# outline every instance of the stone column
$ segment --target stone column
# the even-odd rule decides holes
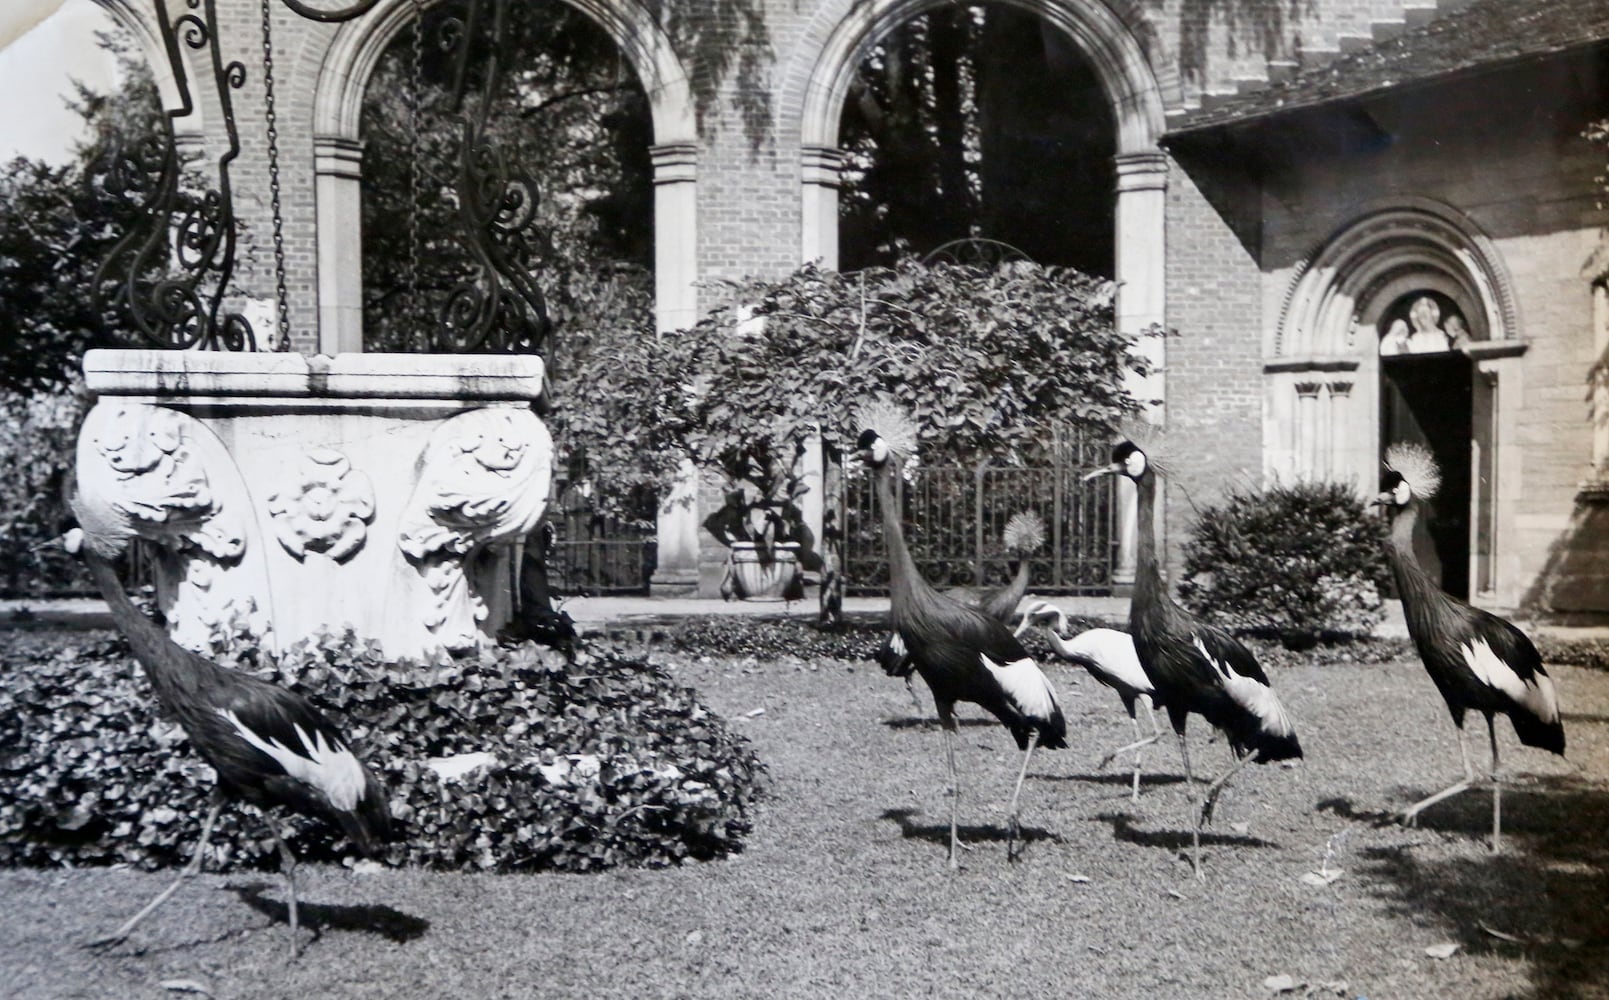
[[[1296,468],[1299,476],[1310,480],[1321,474],[1322,460],[1319,451],[1322,438],[1320,429],[1319,394],[1322,384],[1316,381],[1297,382],[1295,387],[1298,395],[1297,418],[1298,427]]]
[[[690,326],[697,320],[697,252],[696,207],[697,147],[690,143],[658,145],[651,148],[655,189],[655,233],[656,329],[661,333]],[[699,538],[698,477],[695,467],[685,462],[672,495],[664,500],[657,517],[657,564],[650,583],[655,595],[687,594],[696,590],[698,579]]]
[[[1119,331],[1135,336],[1152,324],[1165,322],[1165,226],[1168,159],[1160,152],[1121,154],[1114,158],[1116,173],[1115,245],[1116,320]],[[1119,476],[1117,521],[1119,533],[1118,556],[1113,583],[1121,587],[1133,584],[1136,566],[1136,497],[1132,482]],[[1133,378],[1128,388],[1140,399],[1165,399],[1164,344],[1160,338],[1150,338],[1139,344],[1156,370],[1148,379]]]
[[[1332,380],[1328,383],[1329,397],[1329,427],[1327,433],[1327,452],[1325,476],[1330,479],[1345,479],[1348,468],[1346,457],[1350,438],[1356,436],[1356,429],[1351,420],[1350,403],[1353,383],[1350,379],[1342,380]]]
[[[805,146],[801,155],[802,244],[800,260],[804,263],[819,260],[824,268],[836,269],[839,265],[838,228],[838,204],[842,168],[846,159],[843,151],[833,147]]]
[[[318,351],[323,354],[358,353],[363,350],[361,208],[362,142],[339,136],[319,136],[314,139],[318,293]]]
[[[661,332],[689,327],[697,320],[697,203],[697,147],[690,142],[654,146],[650,150],[654,172],[655,210],[654,226],[655,242],[656,327]]]

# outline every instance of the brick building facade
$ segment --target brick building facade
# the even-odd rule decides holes
[[[1185,3],[1178,0],[1011,0],[1075,42],[1113,110],[1115,254],[1119,324],[1132,331],[1158,321],[1179,332],[1159,347],[1162,372],[1148,389],[1166,399],[1162,417],[1186,462],[1164,510],[1170,539],[1188,529],[1191,510],[1226,486],[1300,475],[1348,477],[1365,489],[1378,471],[1383,377],[1374,326],[1413,293],[1436,294],[1471,325],[1469,408],[1468,590],[1475,601],[1505,608],[1529,602],[1565,613],[1609,612],[1609,543],[1598,530],[1609,439],[1589,418],[1587,373],[1606,350],[1607,299],[1590,263],[1605,220],[1594,195],[1603,159],[1579,133],[1609,111],[1601,70],[1606,17],[1585,0],[1314,0],[1301,4]],[[699,314],[698,279],[786,272],[807,259],[837,263],[838,123],[851,75],[869,45],[939,0],[569,0],[613,35],[650,96],[654,134],[657,311],[660,328],[676,328]],[[271,4],[281,191],[294,344],[303,351],[359,350],[362,151],[357,109],[375,60],[415,12],[414,0],[380,0],[367,14],[340,24],[318,23]],[[263,74],[251,71],[232,97],[243,151],[234,177],[238,209],[262,246],[269,233]],[[711,554],[696,506],[670,511],[661,522],[659,586],[709,586]],[[258,3],[218,0],[224,58],[260,66],[263,31]],[[156,67],[165,65],[148,0],[98,0],[135,29]],[[239,277],[248,294],[271,300],[271,254],[255,253]],[[186,128],[217,141],[221,116],[213,96]]]

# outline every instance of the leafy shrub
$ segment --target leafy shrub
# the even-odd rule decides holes
[[[74,461],[76,429],[84,410],[84,401],[74,392],[42,393],[31,398],[12,397],[0,405],[0,465],[9,471],[0,482],[0,594],[7,597],[43,597],[94,592],[80,561],[58,546],[44,544],[61,532],[64,513],[61,482]]]
[[[1569,638],[1531,631],[1530,634],[1545,664],[1566,664],[1601,670],[1609,670],[1609,639],[1591,637],[1585,638]]]
[[[239,667],[302,692],[343,723],[354,748],[388,789],[399,836],[384,851],[387,863],[465,869],[590,871],[626,864],[657,866],[739,850],[763,776],[762,766],[744,741],[663,672],[609,648],[579,651],[575,663],[529,644],[448,662],[387,664],[374,649],[347,637],[298,647],[274,663],[237,650]],[[133,864],[150,868],[184,861],[197,838],[213,776],[176,725],[158,717],[154,698],[120,638],[75,648],[42,649],[12,659],[7,683],[0,687],[0,772],[8,789],[0,803],[0,864]],[[249,811],[228,809],[213,833],[213,864],[273,864],[273,842]],[[333,825],[294,817],[298,854],[330,861],[343,856]],[[497,763],[456,780],[442,780],[428,760],[477,751],[495,753]]]
[[[1367,635],[1384,615],[1383,589],[1389,584],[1389,568],[1382,546],[1382,530],[1349,487],[1338,483],[1302,483],[1231,493],[1221,505],[1202,510],[1192,537],[1183,545],[1184,575],[1179,588],[1180,598],[1188,608],[1233,630],[1305,644],[1325,635]]]

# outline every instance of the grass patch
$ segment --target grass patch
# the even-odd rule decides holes
[[[227,997],[549,996],[626,995],[637,997],[908,996],[1269,997],[1268,978],[1289,975],[1297,996],[1396,998],[1603,997],[1609,969],[1609,675],[1565,665],[1555,671],[1565,706],[1571,760],[1519,749],[1504,731],[1506,852],[1494,858],[1485,849],[1491,807],[1485,793],[1469,793],[1430,810],[1418,830],[1377,824],[1377,817],[1449,782],[1460,772],[1451,722],[1422,668],[1414,661],[1270,664],[1270,675],[1297,724],[1309,757],[1300,767],[1249,767],[1227,788],[1205,848],[1206,882],[1189,877],[1185,797],[1176,747],[1151,748],[1140,802],[1129,801],[1126,773],[1094,770],[1100,755],[1132,732],[1117,700],[1076,668],[1046,665],[1069,713],[1069,750],[1036,754],[1023,795],[1029,845],[1020,865],[1004,862],[1003,814],[1020,759],[1006,730],[974,710],[963,718],[961,824],[974,848],[954,875],[943,867],[948,809],[941,735],[929,706],[917,712],[903,687],[865,661],[783,653],[724,655],[682,649],[668,637],[647,640],[647,657],[750,740],[771,774],[743,852],[712,862],[591,874],[491,874],[390,869],[365,876],[334,865],[308,865],[299,879],[312,939],[298,964],[286,968],[282,887],[266,872],[204,876],[109,954],[71,947],[119,922],[165,884],[171,873],[112,870],[0,870],[0,893],[28,904],[0,911],[9,987],[22,997],[171,996],[159,983],[187,978]],[[1217,773],[1229,755],[1195,723],[1191,757],[1200,771]],[[1424,949],[1445,942],[1460,946],[1450,959],[1432,959]],[[1341,871],[1328,885],[1308,885],[1305,874]]]

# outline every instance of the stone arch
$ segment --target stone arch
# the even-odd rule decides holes
[[[620,0],[562,0],[594,21],[613,38],[633,66],[648,96],[658,145],[693,142],[696,136],[692,87],[665,33],[640,5]],[[414,11],[413,0],[382,0],[364,17],[342,24],[335,34],[321,67],[314,107],[315,134],[356,139],[365,89],[376,64],[397,33],[409,23]]]
[[[1374,345],[1361,343],[1360,326],[1372,323],[1395,296],[1415,286],[1433,288],[1457,302],[1473,325],[1472,333],[1477,340],[1513,340],[1519,336],[1513,284],[1490,240],[1472,221],[1451,207],[1429,199],[1411,197],[1365,211],[1310,253],[1288,287],[1270,353],[1287,358],[1353,355]]]
[[[174,110],[182,104],[182,98],[154,11],[149,4],[133,0],[93,0],[96,4],[108,13],[119,25],[130,33],[152,74],[163,109]],[[199,94],[195,86],[196,66],[187,47],[179,45],[179,54],[184,63],[184,71],[191,77],[194,100],[191,112],[181,123],[186,135],[204,135],[204,116],[207,103],[201,98],[207,88],[202,87]]]
[[[361,350],[361,140],[359,125],[365,88],[383,52],[414,15],[414,0],[382,0],[365,16],[342,24],[335,32],[319,70],[313,108],[318,224],[319,343],[326,353]],[[689,323],[696,310],[696,111],[691,83],[665,32],[641,5],[625,0],[562,0],[606,30],[630,62],[648,98],[654,136],[656,317],[661,330]]]
[[[837,0],[824,4],[811,23],[800,51],[808,54],[789,67],[783,106],[800,108],[801,144],[806,147],[833,148],[837,144],[839,117],[857,66],[869,48],[913,17],[945,5],[945,0]],[[1106,4],[1066,0],[996,0],[1034,13],[1072,38],[1094,67],[1115,113],[1118,155],[1156,152],[1156,140],[1164,131],[1163,103],[1157,81],[1133,31]],[[814,62],[804,62],[814,52]]]

